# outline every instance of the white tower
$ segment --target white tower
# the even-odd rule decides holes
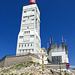
[[[30,0],[30,4],[29,5],[23,6],[22,18],[21,22],[21,26],[20,31],[18,36],[17,47],[16,55],[21,54],[21,55],[27,53],[39,53],[41,48],[40,32],[40,12],[38,7],[36,3],[35,4],[35,0]]]

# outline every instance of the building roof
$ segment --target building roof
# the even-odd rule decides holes
[[[46,49],[45,48],[41,48],[41,51],[44,50],[42,51],[47,53]]]
[[[63,44],[64,45],[51,45],[48,49],[48,54],[50,50],[51,52],[51,49],[60,48],[65,48],[66,54],[68,54],[67,49],[67,45]]]

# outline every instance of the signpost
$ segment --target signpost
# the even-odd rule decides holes
[[[66,66],[69,67],[71,65],[68,63],[66,63]]]
[[[44,55],[42,55],[42,75],[44,75]]]
[[[68,70],[70,65],[69,63],[66,63],[67,72],[68,74]]]
[[[60,67],[60,75],[61,75],[61,64],[59,65]]]

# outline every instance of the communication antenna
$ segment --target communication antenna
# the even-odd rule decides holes
[[[64,42],[63,39],[63,35],[62,37],[62,46]]]
[[[51,37],[50,39],[50,46],[51,44]]]
[[[65,40],[65,46],[66,44],[66,38]]]
[[[47,51],[49,47],[49,43],[47,43]]]

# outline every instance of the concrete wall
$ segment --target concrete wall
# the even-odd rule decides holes
[[[15,64],[19,64],[23,62],[30,61],[37,62],[38,63],[39,62],[39,58],[36,57],[28,54],[27,55],[15,56],[7,57],[3,58],[0,62],[0,68],[7,67],[8,67]]]
[[[64,52],[54,52],[53,51],[52,56],[61,56],[62,58],[62,63],[68,62],[67,61],[66,53]]]

